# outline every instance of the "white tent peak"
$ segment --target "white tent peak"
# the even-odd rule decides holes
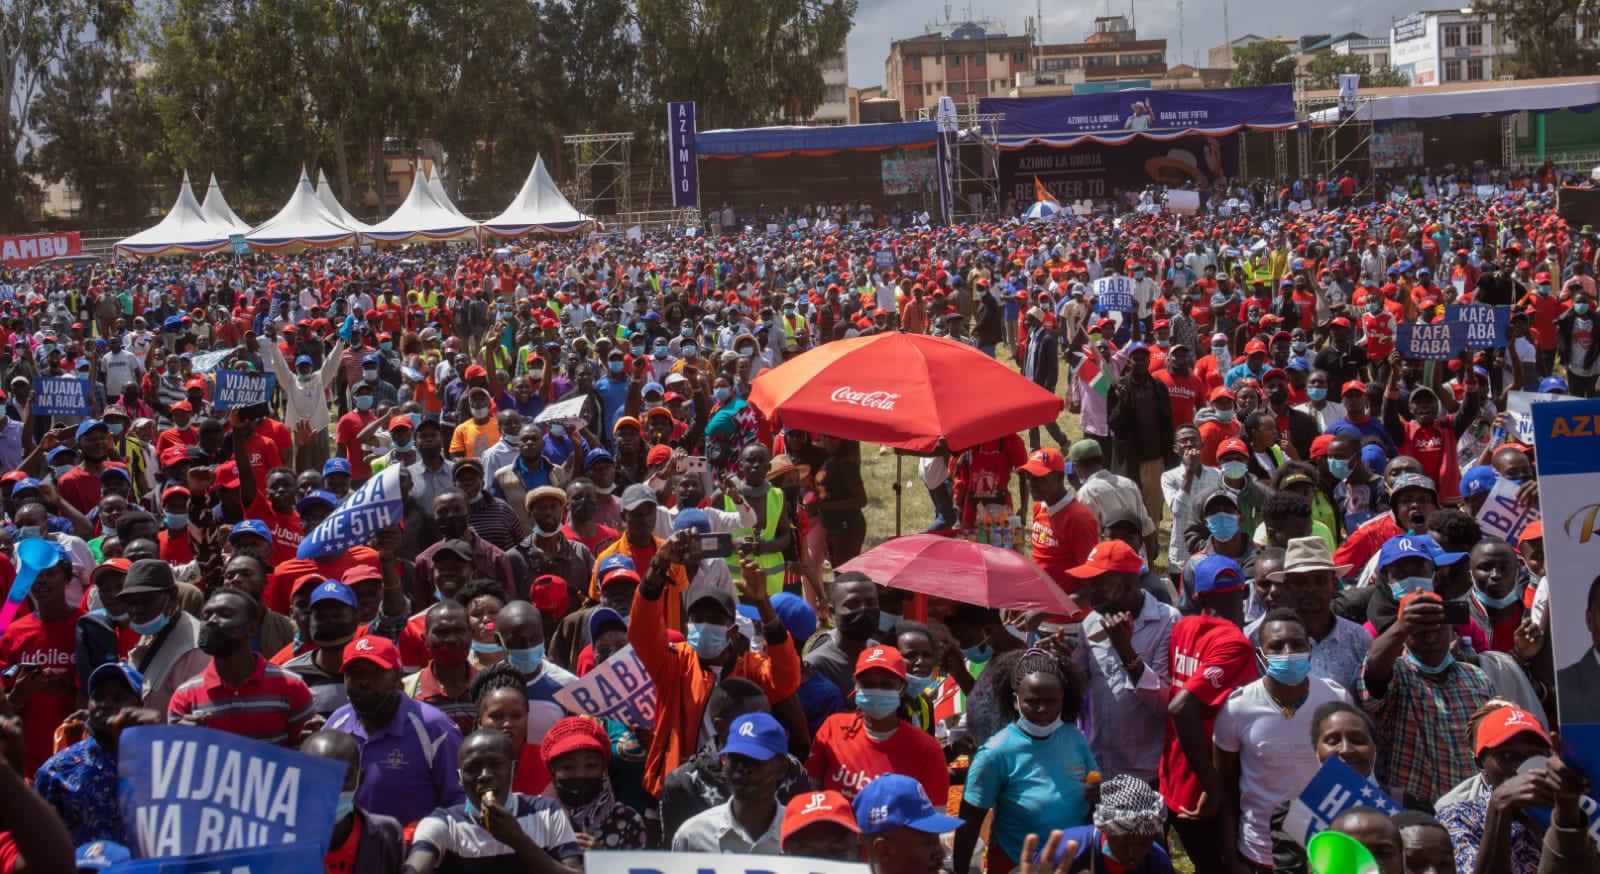
[[[213,225],[205,216],[191,188],[186,171],[173,206],[157,225],[121,241],[115,246],[117,253],[139,256],[157,256],[175,254],[202,254],[220,249],[228,245],[227,237],[229,232]]]
[[[316,194],[319,204],[334,218],[345,226],[360,232],[369,230],[370,226],[356,218],[344,208],[333,191],[324,171],[319,169],[316,188]]]
[[[471,238],[476,231],[477,223],[463,216],[452,207],[438,201],[421,169],[415,172],[411,188],[405,200],[392,215],[362,232],[369,239],[387,243],[433,242]]]
[[[444,188],[437,167],[433,167],[431,175],[427,177],[426,186],[434,201],[441,207],[462,221],[471,222],[453,203]]]
[[[277,214],[250,233],[247,238],[252,246],[270,249],[294,249],[343,245],[353,240],[357,230],[345,225],[322,205],[311,185],[307,172],[303,167],[298,182],[288,202]]]
[[[240,234],[247,234],[251,229],[250,225],[238,218],[225,199],[214,173],[209,178],[207,190],[204,200],[200,207],[202,215],[212,226],[225,235]]]
[[[501,236],[511,237],[534,231],[564,233],[578,230],[592,223],[592,218],[576,210],[561,192],[549,174],[541,157],[537,155],[533,168],[512,203],[499,215],[485,222],[484,229]]]

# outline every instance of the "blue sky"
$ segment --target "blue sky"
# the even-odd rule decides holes
[[[1373,36],[1387,33],[1390,22],[1420,8],[1448,8],[1449,4],[1422,7],[1413,0],[1332,0],[1315,4],[1270,0],[1228,0],[1228,32],[1235,37],[1251,32],[1263,35],[1358,31]],[[855,25],[847,44],[850,84],[859,87],[883,84],[883,66],[891,40],[919,34],[926,24],[945,18],[943,0],[860,0]],[[1206,49],[1224,42],[1222,0],[1184,0],[1182,19],[1183,52],[1180,58],[1178,0],[1135,0],[1131,6],[1141,38],[1165,37],[1168,41],[1168,64],[1195,63],[1197,52],[1203,65]],[[1073,3],[1044,0],[1044,39],[1050,43],[1080,41],[1090,30],[1095,16],[1129,13],[1131,0],[1090,0]],[[970,3],[951,0],[952,18],[998,18],[1011,34],[1023,34],[1026,18],[1035,14],[1036,0],[974,0]]]

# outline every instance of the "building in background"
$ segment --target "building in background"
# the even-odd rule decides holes
[[[1494,20],[1466,10],[1453,9],[1418,12],[1394,22],[1390,34],[1390,56],[1393,67],[1416,86],[1432,86],[1446,83],[1487,81],[1498,78],[1504,72],[1496,69],[1496,58],[1514,52],[1514,46],[1502,34]]]
[[[929,26],[923,34],[891,42],[889,55],[885,63],[884,98],[897,101],[905,118],[915,119],[922,108],[932,109],[942,96],[950,96],[960,105],[968,100],[1004,94],[1012,87],[1015,74],[1031,71],[1033,45],[1030,36],[1008,36],[999,21],[953,21]]]
[[[1164,38],[1141,40],[1125,16],[1107,16],[1095,18],[1094,29],[1082,42],[1040,45],[1035,48],[1032,66],[1033,85],[1075,85],[1075,93],[1085,93],[1088,89],[1076,86],[1094,83],[1137,83],[1127,87],[1150,87],[1151,80],[1163,78],[1167,72],[1166,56],[1167,42]]]
[[[1354,55],[1364,59],[1372,71],[1390,68],[1390,42],[1387,36],[1373,38],[1357,32],[1351,32],[1340,35],[1327,37],[1304,47],[1296,54],[1297,68],[1303,72],[1314,58],[1323,51],[1330,51],[1336,55]]]
[[[847,53],[842,46],[837,55],[822,65],[822,73],[825,90],[823,101],[807,119],[808,124],[844,124],[853,122],[849,97]]]
[[[1294,48],[1301,44],[1303,38],[1284,36],[1272,36],[1264,37],[1251,32],[1223,44],[1210,48],[1207,53],[1207,68],[1231,70],[1234,65],[1233,52],[1245,47],[1263,42],[1275,41],[1282,42]]]

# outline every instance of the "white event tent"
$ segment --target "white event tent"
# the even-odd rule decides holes
[[[308,248],[325,248],[351,244],[355,241],[357,230],[347,226],[328,212],[320,202],[303,168],[299,180],[289,201],[277,214],[246,236],[251,248],[273,251],[298,251]]]
[[[216,178],[214,172],[210,177],[206,194],[201,206],[202,216],[213,226],[220,229],[227,229],[230,234],[248,234],[252,227],[236,215],[225,199]]]
[[[175,204],[157,225],[120,241],[114,247],[115,254],[142,257],[154,257],[185,254],[204,254],[221,250],[229,246],[228,235],[237,231],[218,226],[207,220],[192,191],[187,173],[185,173]]]
[[[406,199],[392,215],[363,231],[361,236],[370,241],[391,244],[418,242],[438,242],[470,239],[476,236],[478,224],[437,200],[425,175],[418,170]]]
[[[359,232],[363,233],[369,230],[370,226],[356,218],[343,207],[334,193],[324,171],[319,170],[316,188],[317,200],[324,209],[342,224]]]
[[[546,169],[541,156],[536,156],[535,164],[515,199],[501,214],[483,223],[483,230],[501,237],[514,237],[533,232],[564,234],[580,231],[593,225],[593,219],[575,209],[559,190]]]

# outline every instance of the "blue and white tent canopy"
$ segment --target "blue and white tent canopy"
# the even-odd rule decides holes
[[[542,156],[538,156],[528,177],[513,202],[499,215],[482,223],[483,230],[496,236],[513,237],[535,232],[565,234],[584,230],[593,224],[592,218],[579,212],[562,194],[545,168]]]

